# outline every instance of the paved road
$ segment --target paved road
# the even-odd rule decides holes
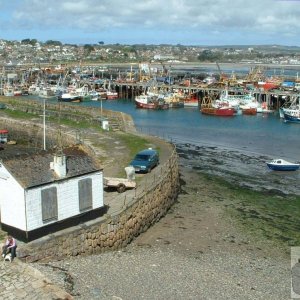
[[[68,300],[73,299],[72,296],[50,282],[46,278],[42,273],[28,265],[20,261],[16,258],[12,263],[4,261],[1,256],[0,267],[0,299],[12,300],[19,299],[41,300],[60,299],[64,299]]]

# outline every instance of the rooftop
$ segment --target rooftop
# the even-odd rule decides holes
[[[12,157],[3,158],[2,163],[15,178],[23,188],[28,188],[61,180],[50,167],[50,162],[53,162],[55,153],[53,149],[52,151],[45,151],[29,154],[25,154],[25,153]],[[101,170],[101,169],[95,160],[89,156],[82,150],[78,147],[72,147],[62,150],[66,157],[67,173],[65,179],[71,178],[80,175],[92,173]]]

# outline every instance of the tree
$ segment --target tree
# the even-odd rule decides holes
[[[30,43],[32,46],[36,45],[38,41],[36,40],[38,39],[31,39]]]
[[[203,50],[198,56],[198,60],[203,61],[219,61],[221,60],[223,56],[222,52],[216,52],[209,50]]]
[[[89,55],[93,50],[94,52],[94,47],[93,46],[89,44],[85,44],[83,48],[84,48],[84,51],[86,55]]]
[[[100,45],[104,45],[104,42],[103,41],[99,41],[98,44]]]
[[[62,46],[62,43],[60,41],[48,40],[45,42],[45,45]]]
[[[24,44],[30,44],[30,39],[25,39],[21,40],[21,43]]]

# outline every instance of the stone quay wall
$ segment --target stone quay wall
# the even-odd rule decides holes
[[[68,256],[87,255],[99,253],[106,251],[115,250],[124,247],[140,234],[144,232],[166,214],[169,209],[176,200],[180,188],[179,181],[178,158],[175,148],[168,161],[162,165],[158,166],[150,180],[139,192],[133,191],[125,196],[121,194],[117,196],[121,204],[119,210],[110,213],[110,211],[102,217],[49,235],[26,244],[20,245],[18,251],[18,257],[26,261],[31,262],[55,258],[58,259]]]

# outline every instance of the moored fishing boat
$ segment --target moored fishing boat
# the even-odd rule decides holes
[[[234,116],[237,112],[237,110],[233,107],[231,107],[227,101],[224,101],[224,102],[219,99],[213,99],[213,96],[205,96],[203,99],[203,103],[201,104],[200,109],[201,113],[210,115],[221,116]]]
[[[184,100],[175,93],[170,93],[163,95],[161,98],[168,104],[169,108],[180,108],[184,107]],[[158,98],[159,100],[159,95]]]
[[[245,115],[256,115],[257,113],[257,108],[253,107],[247,107],[240,109],[242,110],[242,114]]]
[[[107,90],[106,95],[107,100],[113,100],[118,99],[118,93],[116,91],[112,90]]]
[[[300,123],[300,110],[299,95],[297,95],[292,97],[289,107],[282,107],[279,109],[280,115],[284,120],[286,122]]]
[[[54,90],[53,90],[49,87],[42,87],[39,91],[38,96],[42,98],[51,98],[55,96],[55,94]]]
[[[285,122],[300,123],[300,113],[299,109],[285,109],[284,111],[283,109],[283,114],[284,120]]]
[[[221,106],[228,106],[233,108],[238,111],[241,100],[244,97],[241,95],[233,94],[229,94],[228,89],[224,89],[221,93],[218,99],[215,100],[216,103]]]
[[[200,110],[202,114],[205,114],[219,116],[234,116],[236,112],[236,111],[234,108],[230,107],[215,107],[203,104],[202,104]]]
[[[299,169],[300,165],[299,163],[292,163],[282,159],[276,159],[272,161],[267,163],[267,165],[271,170],[280,171],[294,171]]]
[[[78,93],[74,92],[70,92],[68,93],[64,93],[58,96],[58,101],[65,102],[81,102],[82,100],[82,98]]]
[[[11,97],[15,96],[14,95],[14,91],[13,87],[9,86],[5,86],[3,89],[3,92],[4,96]]]
[[[168,109],[169,107],[169,105],[162,99],[160,99],[154,96],[142,94],[143,95],[136,96],[135,99],[135,103],[137,108],[150,109]]]
[[[22,92],[21,88],[14,88],[13,92],[13,96],[22,96]]]
[[[184,97],[184,107],[198,107],[199,105],[199,100],[196,94],[190,94]]]
[[[94,91],[90,91],[89,93],[91,101],[98,101],[99,99],[99,93],[97,91],[93,90]]]

